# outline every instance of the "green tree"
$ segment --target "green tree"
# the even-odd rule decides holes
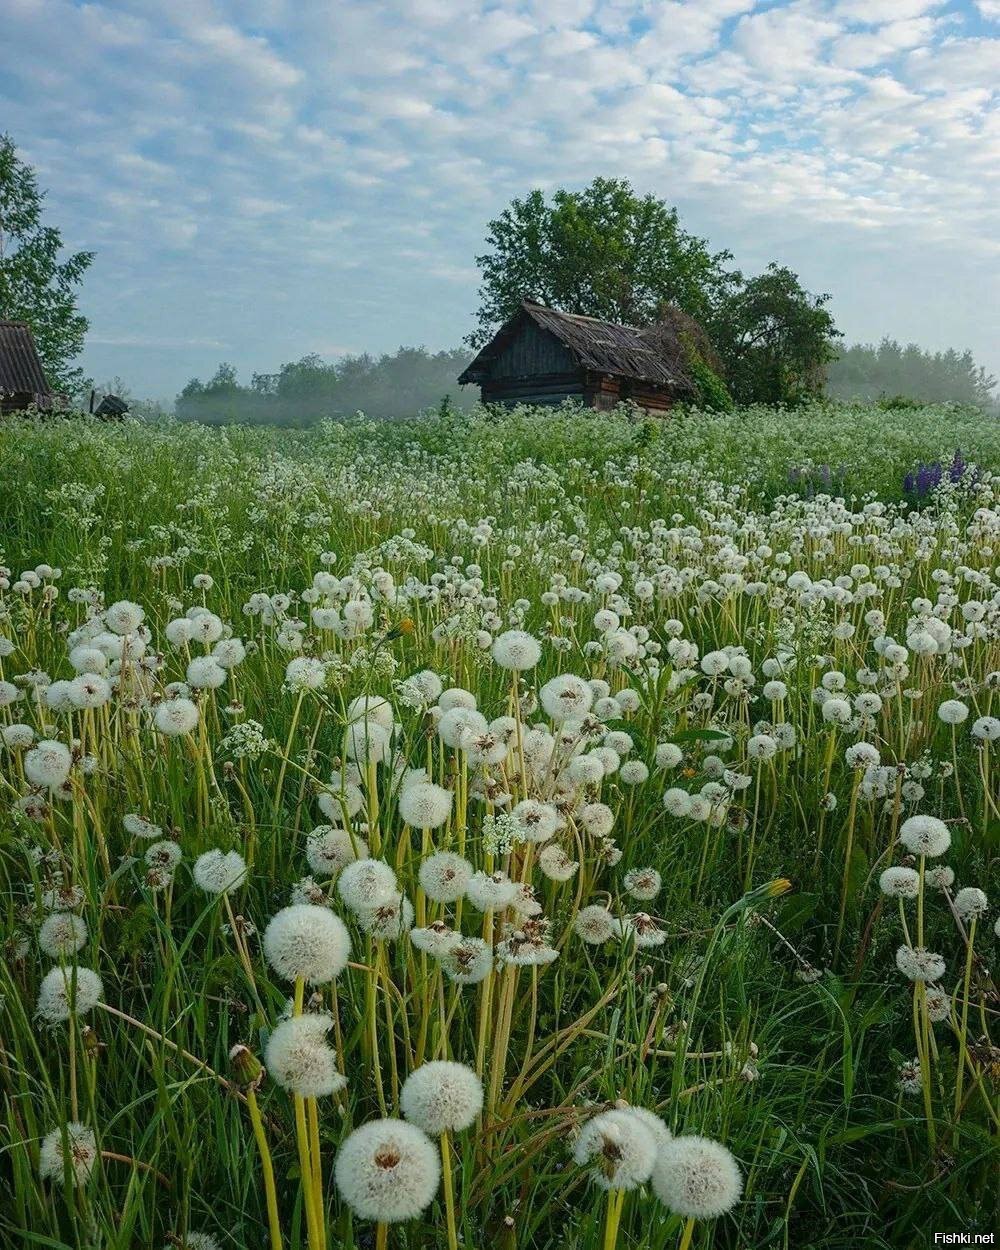
[[[632,325],[650,324],[663,304],[670,302],[704,323],[734,278],[725,266],[732,256],[727,252],[711,253],[705,241],[682,230],[676,210],[652,195],[638,196],[627,180],[598,178],[582,191],[557,190],[549,203],[540,190],[532,190],[522,201],[517,199],[487,226],[486,251],[476,258],[482,272],[477,327],[466,341],[479,347],[514,313],[523,297],[530,296],[554,308]]]
[[[85,386],[82,370],[72,364],[82,349],[88,321],[77,309],[75,288],[94,259],[91,251],[78,251],[60,259],[64,244],[59,230],[42,222],[44,192],[39,190],[34,170],[19,158],[12,139],[6,134],[0,135],[0,318],[26,321],[31,328],[48,381],[55,390],[78,395]]]
[[[793,403],[822,392],[825,384],[825,365],[835,356],[835,340],[841,336],[826,305],[831,296],[811,294],[803,288],[797,276],[788,268],[772,263],[762,275],[735,283],[709,322],[710,335],[724,365],[729,391],[737,402]]]

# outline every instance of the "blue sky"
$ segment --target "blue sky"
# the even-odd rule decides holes
[[[677,205],[687,228],[732,251],[747,272],[778,259],[796,269],[810,289],[831,292],[838,322],[851,341],[891,335],[933,348],[967,347],[1000,375],[1000,0],[240,0],[92,3],[69,0],[6,0],[0,51],[0,119],[49,189],[49,211],[70,245],[98,252],[81,297],[92,326],[83,363],[99,381],[121,374],[137,393],[168,399],[193,375],[207,376],[225,358],[246,375],[314,351],[328,357],[407,344],[453,347],[471,327],[478,281],[474,262],[489,217],[531,187],[582,186],[597,174],[621,176]]]

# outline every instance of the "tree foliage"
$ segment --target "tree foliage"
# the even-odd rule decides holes
[[[905,346],[887,336],[878,344],[857,344],[844,348],[829,368],[828,387],[830,395],[842,399],[891,400],[904,397],[913,401],[929,403],[950,402],[990,406],[996,403],[996,379],[975,361],[970,351],[929,352],[912,343]]]
[[[476,259],[483,272],[476,329],[467,341],[482,346],[527,295],[561,310],[633,325],[651,325],[664,305],[673,305],[703,324],[718,353],[730,392],[739,401],[793,402],[822,390],[825,369],[837,331],[826,306],[829,296],[809,294],[789,269],[773,264],[760,276],[748,279],[730,265],[733,256],[727,251],[712,252],[707,242],[683,230],[676,210],[654,195],[639,196],[626,180],[597,178],[582,191],[557,190],[549,202],[538,189],[515,201],[488,225],[485,252]]]
[[[772,263],[762,275],[735,283],[712,319],[714,344],[724,364],[729,390],[737,403],[765,402],[774,404],[798,402],[822,391],[825,379],[825,366],[835,353],[834,342],[840,335],[826,306],[830,296],[808,293],[791,269]]]
[[[517,199],[488,225],[487,251],[475,259],[483,271],[476,331],[468,339],[472,346],[481,346],[528,295],[554,308],[626,324],[649,324],[664,303],[674,304],[704,322],[731,279],[725,265],[732,259],[728,252],[711,253],[705,241],[687,233],[680,225],[676,210],[650,194],[640,198],[626,180],[598,178],[581,192],[557,190],[549,204],[540,190],[533,190],[522,200]]]
[[[44,192],[39,189],[34,170],[19,158],[11,136],[0,133],[0,318],[26,321],[31,328],[48,381],[55,390],[78,395],[85,385],[82,370],[72,364],[81,350],[89,321],[78,311],[76,289],[93,260],[93,252],[80,251],[63,256],[63,241],[59,229],[42,223]]]

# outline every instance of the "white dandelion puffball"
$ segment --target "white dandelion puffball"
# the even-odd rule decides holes
[[[512,629],[503,633],[496,638],[492,647],[492,656],[498,666],[513,671],[524,671],[534,668],[541,658],[541,645],[532,635],[522,630]]]
[[[616,935],[617,928],[615,919],[605,907],[599,904],[594,904],[582,908],[577,914],[574,921],[575,932],[586,943],[596,945],[603,944]]]
[[[452,749],[463,749],[463,745],[467,738],[487,733],[490,726],[484,715],[475,709],[459,704],[444,712],[437,724],[437,731],[443,742]]]
[[[109,630],[113,633],[119,635],[133,634],[141,626],[145,614],[143,609],[138,605],[132,602],[123,600],[113,604],[104,612],[104,620]]]
[[[106,678],[96,673],[84,672],[69,682],[65,695],[77,710],[98,708],[109,702],[112,696],[112,686]]]
[[[39,1175],[43,1180],[48,1179],[58,1184],[63,1182],[66,1172],[65,1145],[69,1147],[69,1171],[74,1183],[78,1186],[85,1184],[92,1172],[98,1155],[95,1135],[91,1129],[78,1122],[70,1122],[65,1127],[65,1140],[63,1127],[53,1129],[42,1140],[39,1153]]]
[[[984,716],[977,719],[973,724],[971,732],[974,737],[983,741],[992,742],[1000,738],[1000,718],[989,716]]]
[[[293,904],[276,913],[265,930],[262,941],[263,952],[268,963],[281,978],[291,981],[301,977],[310,985],[320,985],[331,981],[342,972],[350,956],[350,937],[342,920],[328,908],[302,904]]]
[[[446,823],[451,813],[453,797],[452,792],[429,781],[418,781],[409,785],[400,793],[398,804],[400,816],[405,823],[416,829],[435,829]]]
[[[96,1006],[103,996],[103,986],[100,976],[92,970],[84,967],[66,968],[56,966],[49,971],[40,984],[37,1002],[37,1015],[47,1023],[58,1023],[69,1019],[74,1012],[78,1017],[87,1014]]]
[[[289,690],[299,692],[321,689],[325,686],[327,679],[327,669],[325,664],[320,660],[313,657],[295,657],[286,666],[285,683]]]
[[[307,860],[312,871],[320,875],[332,875],[356,860],[368,858],[369,850],[367,842],[346,829],[330,825],[322,825],[313,829],[307,838],[306,847]]]
[[[683,759],[683,753],[680,747],[673,743],[659,743],[655,750],[655,761],[657,769],[668,770],[678,767]]]
[[[543,847],[538,858],[539,867],[546,877],[553,881],[562,882],[570,880],[576,873],[579,867],[579,862],[571,859],[562,846],[556,843],[550,842]]]
[[[916,982],[935,982],[944,977],[946,966],[942,956],[924,947],[914,947],[903,945],[898,948],[896,954],[896,965],[900,972],[910,980]]]
[[[167,736],[181,736],[192,733],[197,727],[199,722],[199,712],[196,704],[186,697],[182,696],[162,701],[157,707],[154,716],[154,725],[159,732]]]
[[[489,874],[479,871],[474,873],[467,884],[465,894],[470,903],[480,912],[487,913],[503,910],[514,902],[517,886],[504,872],[499,871]]]
[[[739,1167],[730,1151],[722,1144],[702,1136],[691,1135],[674,1138],[659,1151],[652,1173],[652,1187],[655,1194],[669,1209],[686,1218],[705,1219],[717,1218],[732,1209],[740,1199],[744,1182]]]
[[[56,912],[49,915],[41,925],[38,937],[39,947],[44,954],[55,960],[65,959],[79,951],[87,940],[87,926],[83,919],[71,912]]]
[[[900,828],[899,839],[912,854],[930,857],[936,857],[945,853],[951,845],[951,835],[945,823],[938,818],[928,815],[914,815],[905,820]]]
[[[436,902],[454,902],[463,896],[473,875],[473,866],[468,860],[455,853],[445,851],[434,854],[423,861],[420,866],[418,876],[419,883],[427,897]]]
[[[353,912],[378,907],[389,902],[399,891],[396,874],[389,864],[382,860],[367,858],[354,861],[343,868],[336,887],[343,901]]]
[[[673,787],[666,790],[662,798],[663,805],[668,814],[680,818],[685,818],[691,814],[693,802],[692,797],[687,791],[678,787]]]
[[[927,868],[925,872],[925,885],[940,890],[949,890],[954,883],[955,877],[954,870],[948,865],[940,865]]]
[[[352,722],[368,720],[376,723],[386,730],[392,731],[394,723],[394,714],[392,706],[382,695],[361,695],[352,699],[347,707],[347,721]]]
[[[558,810],[550,804],[531,799],[525,799],[515,805],[510,814],[517,825],[519,838],[527,842],[542,843],[551,838],[559,828],[560,818]]]
[[[938,717],[943,723],[954,726],[962,723],[969,717],[969,707],[959,699],[950,699],[942,702],[938,709]]]
[[[222,1250],[216,1238],[209,1234],[189,1231],[184,1236],[183,1240],[178,1238],[169,1246],[163,1250]]]
[[[212,655],[198,656],[191,660],[187,667],[186,678],[188,685],[193,689],[217,689],[225,683],[227,676],[227,672]]]
[[[55,789],[63,785],[68,779],[72,760],[69,748],[61,742],[53,740],[43,740],[25,754],[24,761],[24,770],[27,780],[32,784],[42,788]]]
[[[896,897],[908,899],[915,898],[919,891],[919,873],[911,868],[898,866],[888,868],[881,873],[879,880],[881,892],[889,897]]]
[[[645,868],[630,871],[625,874],[623,883],[627,892],[636,899],[645,901],[652,900],[659,893],[661,886],[661,876],[654,868]]]
[[[485,979],[493,968],[493,952],[491,946],[480,938],[469,936],[458,938],[451,942],[441,956],[441,966],[450,980],[458,984],[466,985],[477,984]]]
[[[593,1178],[600,1188],[607,1190],[629,1190],[643,1184],[649,1179],[657,1154],[657,1143],[653,1135],[636,1116],[623,1109],[614,1109],[595,1116],[584,1124],[573,1146],[573,1160],[582,1166],[591,1165]]]
[[[236,851],[224,852],[218,849],[213,849],[200,855],[193,866],[193,875],[195,883],[208,894],[221,895],[229,892],[239,886],[246,879],[247,865],[242,856]]]
[[[572,674],[563,674],[546,683],[539,692],[539,699],[545,712],[552,720],[560,723],[566,720],[585,716],[593,705],[594,693],[588,682]]]
[[[394,1223],[415,1218],[428,1206],[435,1196],[440,1181],[440,1158],[435,1146],[420,1128],[397,1118],[371,1121],[352,1132],[343,1143],[336,1157],[334,1172],[337,1187],[343,1200],[358,1217],[382,1223]]]
[[[324,1013],[309,1013],[281,1021],[270,1035],[264,1051],[264,1063],[269,1075],[285,1090],[303,1097],[322,1097],[331,1095],[346,1085],[346,1078],[338,1071],[335,1052],[326,1040],[333,1023],[332,1017]]]
[[[664,1121],[653,1112],[643,1107],[629,1105],[618,1109],[624,1114],[633,1117],[648,1131],[653,1138],[657,1151],[672,1139],[672,1133]]]
[[[986,894],[980,889],[973,887],[967,887],[958,891],[954,899],[954,905],[956,913],[964,920],[970,920],[984,916],[988,910],[988,899]]]
[[[446,1131],[462,1131],[472,1124],[483,1106],[483,1090],[481,1081],[469,1066],[453,1061],[440,1060],[428,1062],[417,1068],[407,1077],[400,1094],[400,1110],[405,1118],[432,1136],[438,1136]]]

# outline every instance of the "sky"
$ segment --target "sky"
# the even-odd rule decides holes
[[[433,349],[457,346],[472,327],[485,223],[530,188],[583,187],[596,175],[622,177],[677,206],[684,228],[731,252],[747,274],[775,259],[792,267],[810,290],[832,293],[831,309],[850,342],[889,335],[933,349],[965,347],[1000,375],[1000,0],[274,0],[125,0],[119,3],[4,0],[0,58],[0,120],[48,190],[48,213],[69,246],[97,252],[80,297],[91,324],[82,365],[99,382],[121,375],[137,395],[170,400],[188,379],[229,360],[244,378],[314,351],[325,357],[421,344]]]

